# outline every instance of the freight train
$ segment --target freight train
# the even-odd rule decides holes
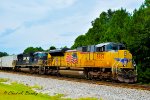
[[[110,79],[116,81],[123,82],[132,83],[137,81],[137,72],[133,62],[132,55],[128,50],[127,51],[124,44],[111,42],[106,42],[108,43],[103,43],[95,45],[83,46],[78,48],[74,50],[70,50],[65,48],[61,50],[51,50],[48,52],[38,52],[26,54],[21,54],[9,56],[5,56],[0,58],[0,68],[2,69],[7,68],[11,68],[15,70],[16,71],[18,71],[23,68],[28,68],[30,73],[49,74],[55,74],[59,75],[64,71],[71,72],[68,74],[73,74],[74,72],[78,72],[78,73],[83,75],[86,79]]]

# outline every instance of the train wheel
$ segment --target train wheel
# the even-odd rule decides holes
[[[19,72],[21,69],[20,70],[19,66],[16,66],[14,69],[14,71]]]
[[[85,79],[89,80],[87,79],[89,79],[88,74],[88,72],[86,71],[84,71],[84,75]]]
[[[85,79],[89,80],[89,75],[88,77],[89,69],[88,68],[84,68],[84,75]]]
[[[58,66],[56,69],[56,74],[57,76],[61,76],[60,72],[58,71],[60,70]]]
[[[29,73],[32,74],[34,73],[34,71],[32,67],[29,68]]]
[[[92,76],[90,72],[88,72],[88,77],[91,81],[93,78],[93,74]]]
[[[45,67],[41,66],[39,68],[39,74],[43,75],[44,73],[45,75]]]
[[[49,73],[49,68],[47,67],[45,67],[45,74],[48,75]]]

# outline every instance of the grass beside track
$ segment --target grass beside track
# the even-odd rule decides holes
[[[19,84],[15,82],[13,83],[9,84],[11,85],[8,84],[0,83],[0,100],[50,100],[51,97],[45,94],[41,94],[37,93],[36,92],[32,90],[32,88],[27,86],[23,84]]]
[[[14,82],[10,84],[2,83],[5,82],[9,81],[9,79],[6,79],[0,78],[0,100],[98,100],[95,98],[84,98],[74,99],[68,98],[64,98],[64,95],[62,94],[57,94],[53,96],[48,96],[50,95],[40,93],[36,93],[33,89],[33,88],[42,89],[42,88],[37,85],[33,86],[29,86],[15,82]]]

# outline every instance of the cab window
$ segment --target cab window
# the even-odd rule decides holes
[[[45,53],[36,53],[34,56],[34,58],[39,59],[46,59],[47,58],[47,54]]]
[[[118,45],[116,44],[110,44],[106,46],[107,50],[107,51],[116,50],[114,51],[118,50]]]
[[[124,45],[119,45],[119,50],[125,50],[126,49]]]
[[[98,52],[102,52],[105,51],[105,45],[101,47],[97,47],[96,51]]]

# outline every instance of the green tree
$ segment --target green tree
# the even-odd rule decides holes
[[[32,47],[27,47],[24,51],[23,53],[32,53],[40,51],[45,51],[40,47],[34,47],[36,48]]]
[[[57,48],[54,46],[52,46],[48,49],[51,50],[55,50]]]
[[[4,56],[8,56],[9,55],[5,52],[0,52],[0,57]]]
[[[86,44],[86,40],[85,35],[81,35],[79,36],[75,39],[75,43],[71,48],[73,49],[79,46],[82,46]]]
[[[149,17],[150,11],[150,5],[149,7],[150,2],[147,2],[150,0],[146,0],[145,2],[146,3],[142,5],[139,10],[136,11],[133,15],[132,21],[131,24],[132,26],[130,30],[130,34],[132,31],[132,33],[134,37],[133,41],[129,43],[131,44],[130,45],[129,48],[132,53],[133,54],[136,61],[138,65],[138,75],[139,73],[138,77],[139,81],[148,83],[150,79],[150,49],[149,41],[150,39],[150,15]]]
[[[150,0],[145,0],[144,5],[145,7],[150,8]]]

